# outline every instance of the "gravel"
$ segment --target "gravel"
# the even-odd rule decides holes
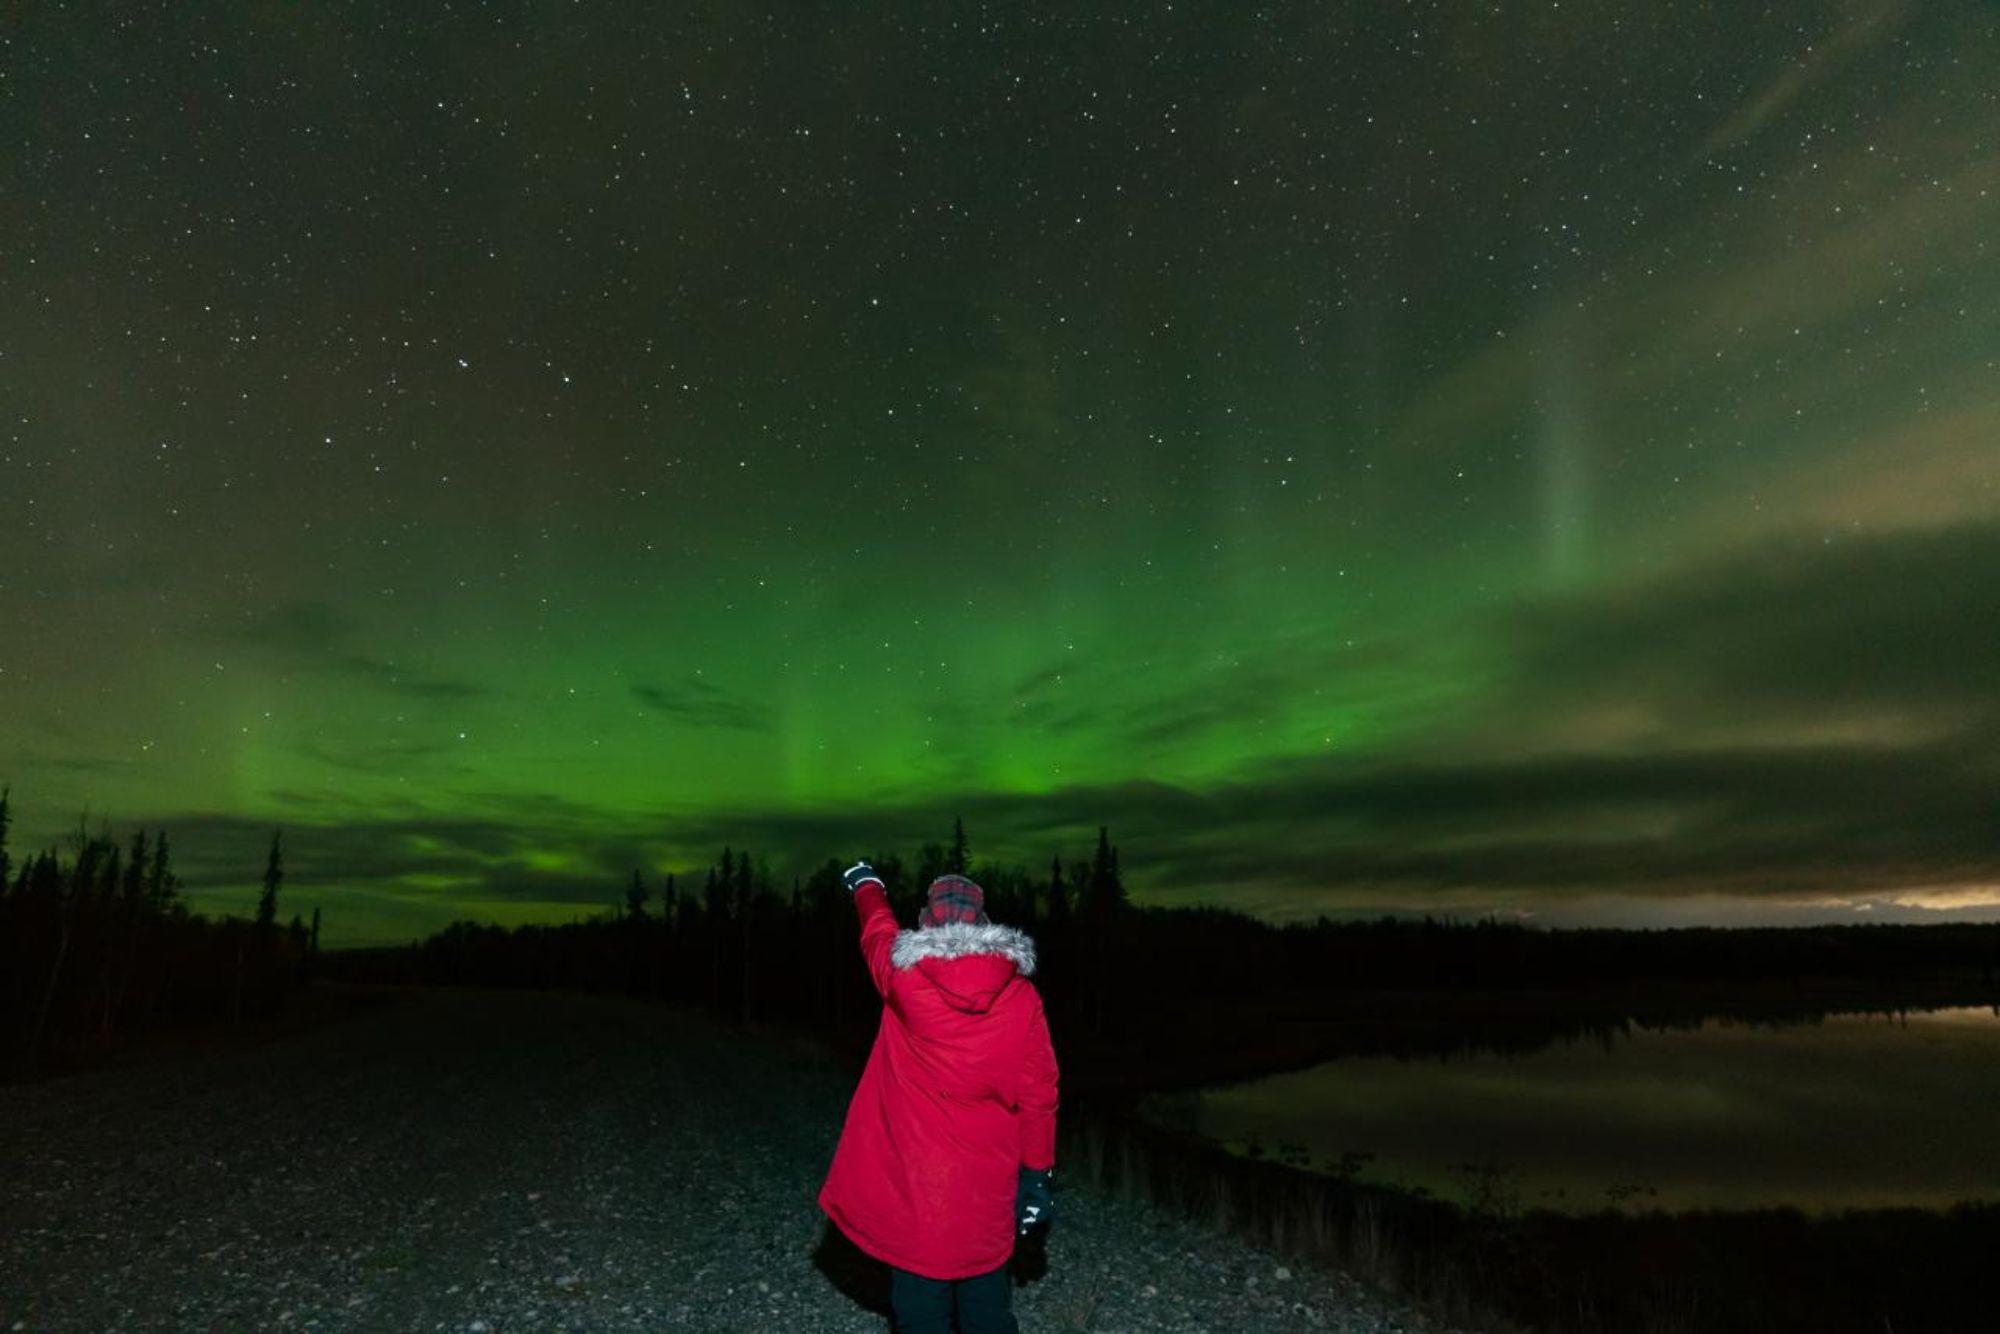
[[[419,991],[350,994],[346,1017],[264,1043],[231,1045],[0,1091],[0,1330],[526,1330],[883,1331],[886,1275],[831,1232],[814,1203],[852,1086],[851,1076],[817,1049],[782,1036],[736,1034],[681,1011],[618,1000],[542,993]],[[1016,1289],[1023,1330],[1416,1332],[1428,1326],[1339,1274],[1312,1270],[1138,1205],[1063,1187],[1058,1164],[1058,1216],[1041,1274]]]

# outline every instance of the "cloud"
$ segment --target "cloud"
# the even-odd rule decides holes
[[[977,857],[1043,870],[1050,856],[1084,857],[1100,824],[1109,825],[1141,902],[1222,903],[1279,917],[1375,908],[1574,915],[1622,901],[1629,916],[1735,904],[1742,914],[1978,899],[2000,883],[1991,794],[2000,786],[1999,524],[1975,524],[1822,544],[1756,543],[1646,583],[1516,607],[1496,627],[1508,663],[1486,715],[1505,719],[1388,751],[1280,757],[1217,783],[1120,782],[1037,792],[943,790],[805,807],[769,803],[636,814],[598,809],[553,793],[463,793],[452,810],[350,820],[335,808],[296,803],[285,834],[300,900],[338,910],[344,888],[367,895],[376,920],[543,915],[614,902],[632,868],[694,870],[729,845],[763,857],[781,882],[834,856],[911,853],[965,819]],[[248,893],[269,838],[270,821],[199,814],[161,819],[197,887]],[[731,727],[763,718],[719,689],[645,687],[666,711]],[[1576,721],[1626,715],[1643,724],[1605,733]],[[1046,674],[1019,682],[1028,698],[1061,688]]]
[[[31,772],[41,771],[95,775],[119,774],[133,772],[140,767],[136,760],[119,757],[77,755],[60,755],[48,752],[24,751],[15,757],[23,768]]]
[[[1644,707],[1668,726],[1695,730],[1828,723],[1870,714],[1956,727],[2000,716],[2000,524],[1969,523],[1941,529],[1912,529],[1823,541],[1776,540],[1746,545],[1649,584],[1619,587],[1526,610],[1502,634],[1512,641],[1515,705],[1538,718],[1608,700]]]
[[[352,633],[353,620],[327,602],[314,600],[299,600],[278,604],[250,618],[231,636],[240,642],[254,644],[301,656],[324,654]]]
[[[953,814],[965,818],[978,854],[1041,869],[1051,855],[1083,856],[1099,823],[1110,826],[1143,898],[1157,902],[1219,902],[1288,916],[1363,904],[1448,908],[1466,903],[1534,908],[1596,894],[1678,898],[1723,895],[1747,899],[1864,898],[1898,890],[1994,880],[2000,861],[1991,841],[1992,732],[1903,747],[1845,745],[1479,758],[1423,764],[1304,759],[1271,765],[1241,780],[1200,790],[1155,782],[1076,787],[1046,794],[984,794],[801,812],[738,810],[673,824],[675,834],[703,845],[733,842],[799,865],[865,850],[904,850],[941,838]]]
[[[1840,746],[1606,757],[1573,755],[1422,765],[1362,765],[1333,760],[1290,762],[1206,791],[1147,783],[802,810],[750,807],[654,821],[604,813],[583,825],[553,830],[499,817],[285,823],[291,902],[317,903],[338,915],[348,890],[371,895],[375,916],[397,901],[422,920],[510,917],[519,906],[612,904],[632,869],[695,871],[726,845],[756,852],[782,881],[831,857],[914,853],[920,843],[941,841],[954,813],[965,818],[978,858],[1022,865],[1039,875],[1052,854],[1073,861],[1087,854],[1099,822],[1110,826],[1141,902],[1222,904],[1284,918],[1385,906],[1403,910],[1548,912],[1587,902],[1865,903],[2000,882],[2000,858],[1990,842],[1994,734],[1905,748]],[[270,822],[209,815],[144,822],[170,831],[182,869],[197,890],[250,892],[270,834]]]
[[[1519,608],[1501,630],[1511,664],[1483,731],[1432,739],[1430,759],[1304,758],[1278,761],[1237,783],[1165,799],[1157,789],[1070,794],[1134,840],[1160,883],[1194,895],[1213,885],[1275,910],[1359,898],[1410,904],[1484,894],[1533,899],[1600,893],[1648,895],[1855,896],[1911,887],[1993,882],[2000,856],[1992,840],[1991,797],[2000,767],[2000,525],[1969,525],[1821,545],[1757,544],[1653,582]],[[1631,720],[1619,731],[1577,724],[1606,717]]]
[[[1975,385],[1940,384],[1932,396],[1940,407],[1893,414],[1837,451],[1817,450],[1789,462],[1758,489],[1765,495],[1784,497],[1782,525],[1796,532],[1855,534],[1902,528],[1946,525],[2000,518],[2000,479],[1993,462],[1993,441],[2000,438],[2000,393],[1984,379]],[[1774,518],[1761,507],[1746,507],[1740,490],[1713,496],[1690,525],[1720,544],[1770,532]]]
[[[274,828],[284,831],[288,893],[332,909],[348,891],[366,889],[475,918],[492,906],[512,902],[608,904],[620,893],[634,866],[653,866],[657,855],[642,832],[600,813],[588,829],[535,827],[502,817],[438,817],[425,814],[389,818],[329,820],[261,819],[222,813],[198,813],[141,820],[139,827],[167,829],[179,873],[196,894],[254,886]]]
[[[407,774],[422,766],[422,772],[433,777],[450,772],[469,774],[476,772],[466,764],[449,762],[448,757],[454,753],[453,748],[443,743],[404,740],[378,741],[347,739],[328,744],[305,742],[294,743],[298,753],[326,765],[365,774],[394,775]]]
[[[1726,150],[1754,136],[1814,88],[1824,83],[1861,51],[1894,37],[1911,9],[1908,0],[1873,0],[1850,7],[1845,21],[1816,46],[1808,46],[1802,54],[1786,63],[1756,94],[1738,107],[1703,143],[1698,154],[1704,158]]]
[[[690,676],[670,685],[634,684],[632,694],[650,708],[675,720],[692,726],[763,732],[772,726],[771,710],[766,704],[746,699],[697,676]]]
[[[1326,717],[1350,711],[1372,729],[1397,732],[1438,708],[1437,668],[1410,639],[1327,640],[1318,627],[1253,643],[1238,642],[1227,656],[1196,667],[1173,656],[1150,653],[1139,659],[1069,657],[1020,677],[1007,693],[1003,727],[1008,730],[1030,729],[1049,737],[1111,747],[1139,762],[1155,761],[1214,739],[1239,738],[1247,728],[1297,728],[1324,735]],[[956,730],[977,726],[993,715],[968,706],[942,713]]]
[[[1598,894],[1790,899],[1994,881],[2000,853],[1992,841],[1991,799],[2000,764],[2000,524],[1967,524],[1827,542],[1762,541],[1646,582],[1515,607],[1495,628],[1502,667],[1480,723],[1384,754],[1289,757],[1216,785],[1117,784],[1036,796],[988,796],[938,802],[926,828],[961,812],[985,847],[1013,849],[1031,863],[1109,823],[1145,884],[1159,897],[1223,899],[1284,913],[1359,901],[1416,905],[1504,899],[1526,905]],[[909,812],[854,810],[847,819],[903,828]],[[1223,703],[1247,709],[1269,682]],[[1051,685],[1041,676],[1020,683],[1031,698]]]
[[[405,667],[390,659],[372,657],[347,647],[355,632],[353,620],[330,604],[321,601],[301,600],[278,605],[255,616],[227,636],[233,641],[266,651],[296,669],[341,676],[372,686],[433,701],[463,701],[490,695],[489,689],[460,679],[437,676]]]
[[[1842,136],[1771,164],[1761,189],[1736,193],[1733,172],[1698,167],[1659,206],[1652,225],[1606,255],[1604,266],[1557,279],[1553,292],[1415,386],[1392,425],[1404,457],[1421,460],[1480,441],[1497,450],[1523,435],[1566,444],[1559,458],[1588,511],[1618,507],[1590,528],[1625,548],[1683,548],[1716,532],[1771,531],[1832,517],[1869,526],[1946,521],[2000,506],[1982,473],[1981,431],[1994,421],[1991,375],[1978,340],[1966,337],[1966,292],[1980,289],[1989,271],[1984,247],[2000,182],[2000,158],[1959,111],[1970,96],[1952,75],[1924,95],[1886,101],[1867,135]],[[1637,439],[1684,439],[1697,450],[1759,448],[1723,472],[1690,472],[1684,493],[1707,511],[1693,532],[1680,505],[1631,504],[1654,494],[1641,479],[1669,453],[1632,447]]]
[[[1582,893],[1642,895],[1726,894],[1749,897],[1840,896],[1989,877],[2000,858],[1991,848],[1988,805],[1978,794],[1990,768],[1991,737],[1911,747],[1821,746],[1790,750],[1717,750],[1617,756],[1563,755],[1351,771],[1306,764],[1225,793],[1213,826],[1227,837],[1181,841],[1173,853],[1176,873],[1186,884],[1223,883],[1334,902],[1353,897],[1420,905],[1429,891],[1541,902]]]

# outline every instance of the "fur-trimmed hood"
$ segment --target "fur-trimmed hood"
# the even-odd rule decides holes
[[[913,968],[926,959],[954,959],[980,955],[1000,955],[1012,960],[1020,975],[1032,977],[1036,965],[1035,946],[1031,937],[1016,928],[994,923],[951,923],[919,929],[899,931],[892,946],[892,965],[899,969]]]
[[[990,923],[950,923],[899,932],[892,945],[891,960],[894,969],[917,971],[953,1009],[978,1015],[987,1012],[1018,976],[1032,975],[1036,964],[1033,940],[1017,928]]]

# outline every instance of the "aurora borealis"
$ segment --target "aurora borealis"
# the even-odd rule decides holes
[[[2000,871],[2000,9],[1970,0],[1785,5],[1773,13],[1602,1],[1498,8],[1440,5],[683,7],[635,4],[26,6],[0,22],[0,783],[12,784],[17,853],[90,819],[167,829],[198,906],[242,910],[274,827],[286,830],[288,910],[324,904],[331,942],[406,938],[456,917],[560,919],[615,902],[633,866],[661,875],[747,845],[782,879],[829,856],[914,847],[965,817],[977,855],[1042,867],[1111,826],[1138,902],[1223,902],[1275,917],[1384,910],[1527,914],[1544,921],[1724,922],[1994,913]]]

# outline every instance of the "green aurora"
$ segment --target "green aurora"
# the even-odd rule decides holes
[[[685,872],[747,845],[780,882],[830,856],[913,849],[966,818],[977,856],[1042,868],[1111,826],[1140,902],[1221,902],[1270,916],[1430,911],[1632,923],[1994,914],[2000,891],[2000,93],[2000,13],[1991,4],[1816,3],[1758,16],[1595,1],[1532,16],[1478,6],[1137,6],[1121,17],[936,6],[785,10],[532,5],[419,18],[405,7],[210,6],[202,17],[34,8],[0,26],[0,406],[0,783],[12,783],[16,856],[90,820],[167,829],[198,906],[247,908],[272,828],[286,830],[288,912],[323,905],[332,943],[407,938],[452,919],[557,920],[614,903],[633,869]]]

